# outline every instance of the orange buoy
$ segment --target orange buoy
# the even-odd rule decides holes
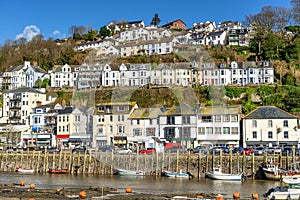
[[[35,189],[35,185],[34,184],[30,184],[30,189]]]
[[[222,195],[218,195],[216,198],[216,200],[223,200],[223,196]]]
[[[258,200],[258,194],[257,193],[253,193],[252,195],[252,199]]]
[[[82,198],[86,198],[87,195],[85,191],[80,191],[79,195],[81,199]]]
[[[30,198],[27,200],[35,200],[35,198]]]
[[[132,188],[131,187],[127,187],[126,189],[126,193],[132,193]]]
[[[20,186],[25,186],[26,183],[23,181],[21,181],[20,184]]]
[[[202,199],[205,198],[201,195],[199,195],[195,198],[200,199]]]
[[[240,194],[238,192],[234,192],[233,195],[233,199],[240,199]]]

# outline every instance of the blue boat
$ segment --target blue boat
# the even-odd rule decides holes
[[[163,176],[175,178],[188,178],[192,177],[192,174],[188,172],[187,173],[183,173],[181,169],[179,173],[170,171],[164,171],[162,174]]]
[[[118,169],[116,170],[118,175],[127,176],[145,176],[145,172],[144,172],[140,170],[136,170],[138,171],[130,170]]]

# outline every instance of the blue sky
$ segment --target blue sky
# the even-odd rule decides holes
[[[160,25],[173,21],[177,19],[181,19],[186,23],[188,28],[195,22],[214,21],[218,24],[220,22],[229,20],[242,22],[248,14],[257,14],[263,6],[282,6],[290,9],[290,0],[171,0],[113,0],[90,0],[86,1],[82,0],[1,0],[0,3],[0,24],[1,28],[0,35],[0,44],[3,44],[6,40],[10,39],[14,40],[19,37],[25,36],[29,39],[34,35],[39,33],[44,35],[47,38],[51,37],[55,39],[69,36],[69,28],[74,25],[79,26],[91,26],[95,29],[99,29],[103,26],[114,20],[120,20],[124,19],[131,21],[143,20],[147,26],[149,25],[155,13],[158,13],[161,20]]]

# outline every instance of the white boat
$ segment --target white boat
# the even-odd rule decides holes
[[[205,173],[207,174],[205,175],[209,178],[216,180],[223,180],[238,181],[242,181],[243,175],[243,173],[237,174],[222,173],[222,169],[219,167],[215,167],[214,166],[213,171]]]
[[[25,173],[34,173],[35,170],[34,169],[30,169],[22,168],[17,167],[16,170],[16,172]]]
[[[145,172],[144,172],[140,170],[136,170],[138,171],[131,170],[117,169],[117,173],[118,175],[127,176],[145,176]]]
[[[300,199],[300,178],[296,177],[285,177],[284,179],[283,177],[283,182],[288,184],[288,186],[279,186],[272,188],[267,192],[264,195],[265,198],[270,199]]]
[[[179,173],[170,171],[165,171],[161,174],[164,176],[175,178],[188,178],[192,177],[192,174],[188,172],[187,173],[183,173],[181,169]]]

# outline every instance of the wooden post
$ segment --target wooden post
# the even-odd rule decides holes
[[[77,168],[76,172],[77,174],[80,170],[79,171],[80,163],[80,152],[77,152],[77,164],[78,170]]]
[[[206,157],[206,163],[204,164],[206,164],[205,168],[205,172],[208,172],[209,170],[209,154],[207,154]]]
[[[256,178],[255,177],[255,157],[253,152],[252,154],[252,179]]]
[[[213,172],[214,164],[215,152],[213,150],[212,155],[212,167],[211,165],[212,168],[211,169]]]
[[[161,166],[162,171],[161,172],[165,171],[164,170],[165,165],[164,167],[165,157],[165,152],[163,150],[162,155],[162,168]]]
[[[60,150],[59,154],[58,167],[58,168],[62,168],[62,153]]]
[[[84,153],[83,162],[83,166],[82,173],[85,174],[86,164],[86,150]]]
[[[220,149],[219,156],[219,164],[222,169],[223,162],[223,158],[222,160],[223,157],[223,154],[222,149]]]
[[[92,156],[91,152],[89,155],[88,169],[88,174],[92,173],[91,172]]]
[[[36,166],[36,172],[39,172],[40,159],[41,155],[39,151],[38,153],[38,156]]]
[[[242,168],[244,174],[246,174],[246,156],[244,151],[243,155]]]
[[[179,170],[179,153],[177,149],[176,158],[176,171],[178,174]]]
[[[230,164],[229,173],[232,174],[232,168],[233,160],[232,155],[233,157],[232,152],[232,148],[230,145],[230,153],[229,162]]]
[[[190,151],[188,151],[187,160],[187,164],[186,168],[187,166],[186,172],[189,172],[189,168],[190,156]]]
[[[201,163],[201,151],[199,151],[198,156],[198,178],[200,178],[201,168],[202,170]]]
[[[136,160],[136,171],[140,170],[139,169],[139,145],[137,145],[137,149]]]
[[[158,161],[159,163],[158,157],[158,153],[156,153],[154,154],[156,158],[156,162],[155,175],[156,177],[158,174]]]

